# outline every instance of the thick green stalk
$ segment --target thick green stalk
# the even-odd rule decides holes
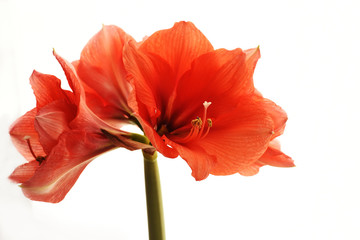
[[[143,151],[144,161],[145,186],[146,190],[147,211],[148,221],[149,240],[165,240],[165,231],[162,198],[160,180],[159,172],[157,162],[157,152],[150,154]]]

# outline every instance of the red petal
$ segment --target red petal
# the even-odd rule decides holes
[[[176,144],[176,143],[169,140],[165,141],[173,147],[178,151],[180,156],[186,161],[192,170],[192,176],[198,181],[202,180],[206,178],[207,178],[216,162],[216,157],[208,154],[204,149],[195,144],[190,144],[184,145]]]
[[[68,81],[69,85],[71,88],[74,94],[75,100],[75,104],[78,104],[80,100],[80,96],[82,96],[84,95],[82,87],[79,82],[78,77],[75,70],[74,66],[66,60],[64,59],[54,51],[53,52],[53,53],[55,57],[58,61],[63,69],[64,72]]]
[[[72,102],[72,100],[68,98],[68,96],[65,92],[65,91],[61,89],[61,81],[56,77],[52,75],[43,74],[35,71],[34,70],[30,78],[30,82],[37,100],[37,108],[40,108],[56,100],[63,99],[69,101],[67,102]]]
[[[30,150],[28,143],[25,138],[27,138],[30,143],[32,149],[36,156],[44,156],[45,153],[40,143],[38,134],[35,129],[34,125],[35,117],[37,111],[36,107],[15,121],[11,127],[9,132],[13,143],[19,152],[29,161],[35,160],[33,155]]]
[[[64,134],[60,139],[58,144],[47,157],[45,161],[40,166],[29,181],[25,182],[21,185],[24,193],[27,197],[33,200],[49,202],[55,203],[61,201],[74,184],[83,170],[91,160],[98,155],[115,147],[113,146],[108,139],[96,134],[90,134],[83,131],[72,131]]]
[[[89,132],[100,132],[100,128],[112,128],[97,116],[90,110],[86,104],[86,99],[84,90],[82,86],[79,81],[79,79],[73,65],[64,59],[55,52],[54,51],[54,55],[62,67],[70,85],[74,93],[76,100],[75,105],[78,107],[77,112],[77,117],[70,124],[70,128],[74,129],[79,128],[85,130]]]
[[[251,176],[256,175],[259,171],[260,167],[261,167],[264,165],[258,162],[256,162],[246,167],[242,168],[239,172],[241,175],[246,176]]]
[[[246,54],[246,63],[250,71],[254,72],[257,62],[261,55],[260,54],[260,49],[258,46],[257,48],[249,49],[248,49],[244,51]]]
[[[156,54],[166,61],[172,68],[175,74],[175,79],[180,78],[184,72],[188,70],[193,60],[199,56],[214,49],[211,44],[207,39],[191,22],[177,22],[172,28],[156,32],[144,41],[139,48],[145,52]]]
[[[148,111],[150,116],[156,116],[154,109],[158,108],[160,111],[166,107],[168,99],[174,86],[174,77],[169,65],[157,56],[151,56],[151,58],[142,52],[137,50],[134,44],[132,42],[124,48],[124,60],[125,66],[132,80],[131,82],[135,90],[137,101],[141,102],[145,105],[149,107]]]
[[[99,95],[97,91],[86,85],[84,81],[82,81],[82,85],[84,89],[84,91],[86,95],[86,105],[98,116],[102,119],[108,121],[113,121],[115,116],[116,123],[119,124],[118,120],[120,116],[117,114],[123,110],[117,108],[116,106],[112,105],[101,96]],[[72,62],[72,64],[80,76],[79,69],[79,64],[80,60]]]
[[[273,120],[274,124],[274,132],[275,132],[272,138],[273,139],[277,137],[283,133],[285,128],[286,123],[288,118],[286,112],[279,106],[275,104],[275,103],[268,99],[261,99],[264,101],[266,110]]]
[[[167,145],[166,139],[163,138],[159,136],[159,134],[155,131],[153,127],[152,127],[146,122],[142,122],[142,126],[146,136],[150,141],[152,144],[156,149],[158,151],[164,155],[166,157],[172,158],[176,158],[179,154],[179,152],[171,146],[171,147]]]
[[[44,149],[48,153],[50,153],[51,149],[57,144],[59,136],[65,131],[69,130],[69,123],[75,118],[77,111],[76,106],[63,101],[58,100],[51,103],[45,106],[39,110],[35,118],[35,127],[40,137],[40,141]]]
[[[129,111],[126,100],[130,91],[130,86],[126,79],[126,73],[123,62],[123,48],[124,44],[133,39],[121,29],[115,26],[104,26],[101,31],[96,34],[87,44],[81,53],[81,57],[77,67],[77,71],[80,77],[82,82],[88,86],[86,89],[88,93],[96,94],[105,101],[118,108],[118,115],[120,110]]]
[[[180,80],[178,85],[176,99],[174,103],[174,110],[176,122],[174,124],[175,128],[187,123],[196,109],[201,108],[204,101],[213,102],[221,101],[225,104],[231,104],[231,102],[238,102],[237,98],[247,94],[253,94],[254,88],[252,79],[253,71],[253,66],[249,67],[246,59],[247,55],[240,49],[229,51],[224,49],[220,49],[203,55],[194,61],[191,70]]]
[[[259,160],[259,162],[268,165],[278,167],[294,167],[294,161],[288,156],[281,152],[280,148],[280,144],[275,140],[271,141],[269,146],[265,153],[263,154]]]
[[[32,161],[31,161],[22,165],[18,166],[9,177],[9,179],[17,183],[23,183],[27,181],[33,176],[35,172],[39,167],[39,162],[34,160]]]
[[[273,122],[264,109],[261,103],[254,101],[252,97],[243,97],[238,99],[239,102],[237,107],[230,108],[233,103],[227,105],[216,106],[214,102],[209,108],[209,117],[213,120],[212,128],[207,136],[196,143],[200,145],[206,152],[217,157],[216,165],[212,169],[211,174],[218,175],[226,175],[238,172],[253,163],[261,157],[267,148],[271,137],[273,133]],[[215,109],[222,106],[225,109],[224,114],[211,116],[211,108]],[[214,110],[215,114],[218,111]]]

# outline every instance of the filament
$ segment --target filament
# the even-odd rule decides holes
[[[29,148],[30,152],[36,161],[39,162],[39,165],[47,158],[43,156],[36,156],[36,154],[34,152],[30,142],[30,136],[25,136],[24,139],[26,141]]]
[[[211,102],[204,101],[203,105],[204,107],[203,118],[197,117],[191,121],[191,127],[190,131],[187,136],[183,138],[176,142],[185,143],[191,141],[205,138],[208,134],[213,124],[212,120],[209,118],[207,118],[207,110],[210,105],[211,105]],[[202,119],[206,119],[205,123]],[[206,129],[206,130],[203,129],[207,128]]]

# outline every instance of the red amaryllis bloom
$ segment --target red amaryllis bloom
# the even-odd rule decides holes
[[[259,48],[246,50],[236,49],[231,51],[223,49],[214,50],[207,38],[190,22],[180,22],[175,24],[173,28],[156,32],[148,38],[139,46],[131,43],[125,46],[124,55],[125,66],[128,71],[134,90],[131,94],[129,104],[140,122],[146,135],[157,150],[167,157],[175,158],[179,155],[188,163],[196,180],[202,180],[210,174],[217,175],[225,175],[237,173],[244,175],[254,175],[260,166],[267,165],[282,167],[294,167],[292,159],[281,152],[273,140],[283,132],[287,118],[286,113],[278,106],[271,101],[262,97],[255,89],[253,83],[253,73],[260,54]]]
[[[115,122],[117,124],[122,123],[126,120],[131,120],[131,111],[127,102],[131,87],[126,78],[127,74],[123,62],[123,46],[129,41],[134,39],[117,26],[109,25],[111,26],[103,26],[102,30],[97,33],[87,44],[84,48],[81,54],[80,60],[73,63],[87,96],[87,104],[91,110],[104,120]]]
[[[106,151],[119,147],[125,147],[132,150],[146,146],[130,141],[128,133],[111,128],[92,113],[85,104],[84,94],[72,65],[54,53],[66,75],[72,92],[61,89],[59,79],[54,76],[44,74],[34,71],[30,80],[37,102],[36,107],[17,120],[9,130],[14,144],[20,152],[29,162],[17,167],[9,178],[20,184],[24,193],[29,199],[56,203],[61,201],[74,184],[81,173],[93,158]]]

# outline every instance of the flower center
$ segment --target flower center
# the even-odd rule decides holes
[[[202,118],[198,117],[192,120],[191,123],[192,127],[189,133],[185,138],[181,139],[177,142],[185,143],[193,140],[197,140],[205,138],[208,134],[213,124],[212,120],[209,118],[207,118],[207,111],[208,107],[212,104],[211,103],[206,101],[203,103],[204,109],[203,116]],[[205,124],[202,119],[206,120]]]
[[[25,136],[24,139],[26,141],[30,151],[32,155],[37,162],[39,162],[39,165],[41,165],[41,163],[47,158],[44,156],[36,156],[32,148],[30,141],[30,136]]]
[[[164,136],[162,135],[169,133],[168,128],[167,130],[167,125],[166,124],[162,124],[160,129],[157,131],[160,136]]]

